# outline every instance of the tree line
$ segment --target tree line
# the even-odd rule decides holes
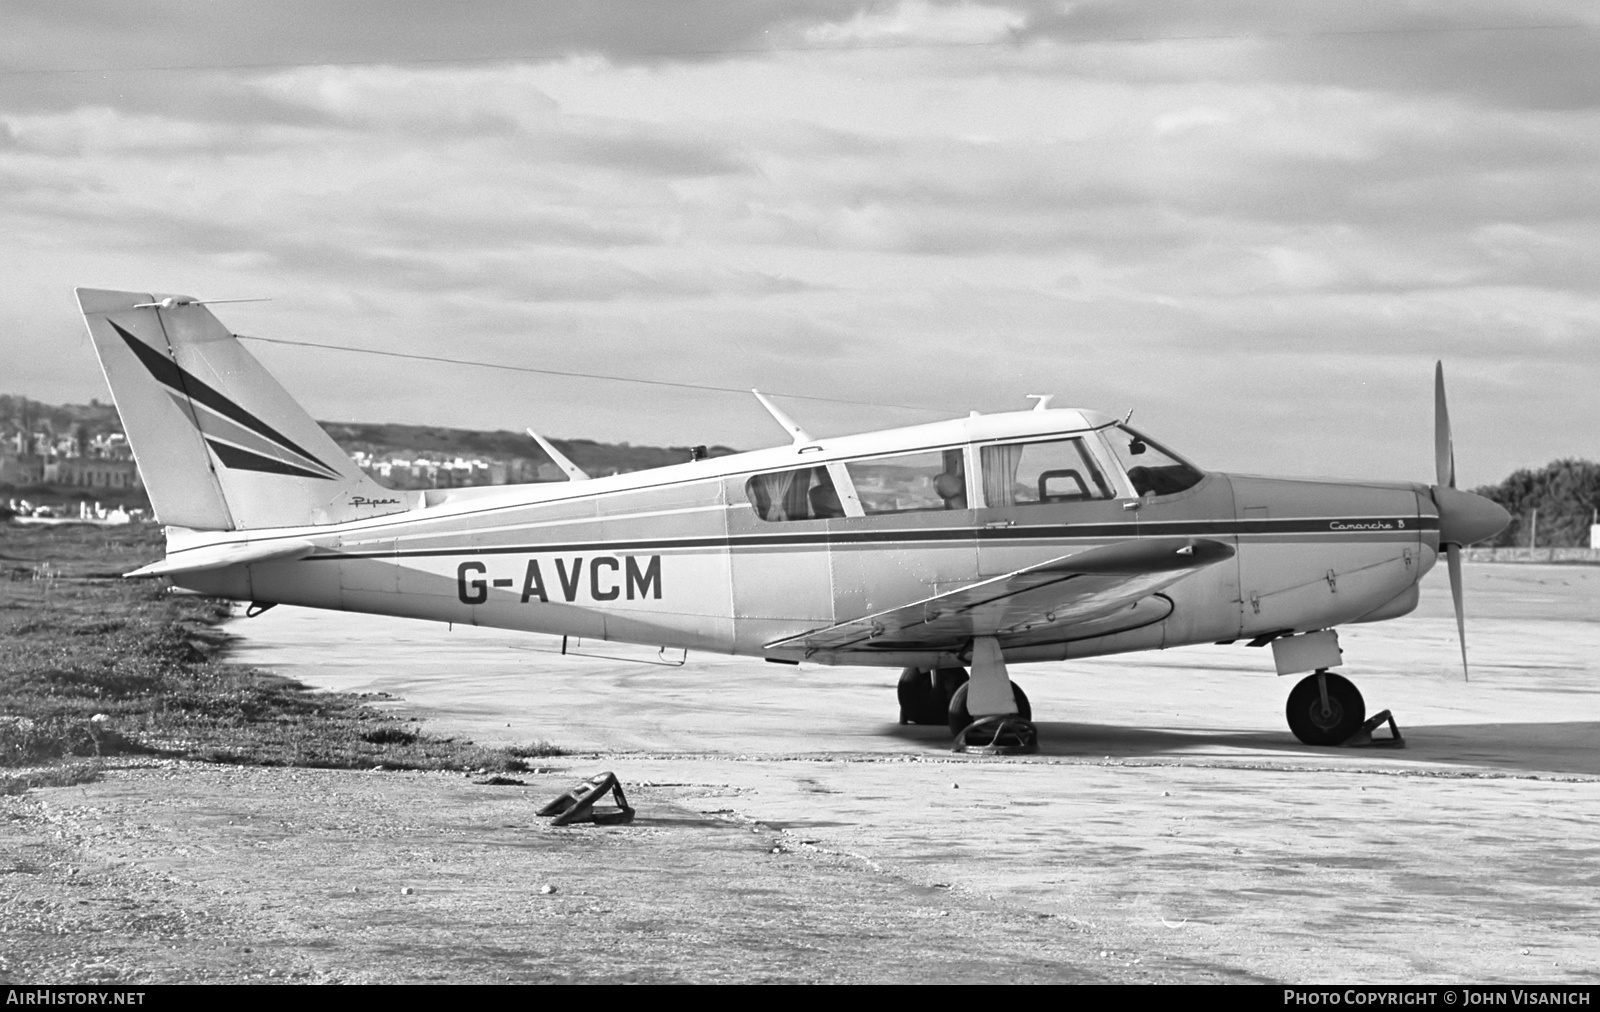
[[[1518,470],[1497,485],[1480,487],[1473,491],[1498,503],[1512,515],[1511,524],[1496,537],[1482,544],[1497,547],[1529,547],[1531,539],[1536,538],[1536,547],[1589,547],[1590,527],[1600,504],[1600,463],[1577,459],[1564,459],[1551,462],[1543,468]]]

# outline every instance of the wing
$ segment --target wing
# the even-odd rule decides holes
[[[1071,630],[1128,606],[1204,568],[1232,557],[1235,549],[1221,542],[1202,539],[1164,538],[1117,543],[1066,556],[879,613],[789,637],[767,645],[767,651],[801,652],[806,657],[818,652],[959,651],[975,636],[1008,636],[1045,623],[1069,636]]]

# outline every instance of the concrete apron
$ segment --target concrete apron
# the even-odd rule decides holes
[[[694,654],[682,668],[645,665],[655,651],[591,643],[606,658],[564,657],[550,638],[282,608],[229,627],[243,638],[237,658],[328,689],[393,693],[397,712],[425,717],[430,731],[497,745],[546,739],[576,753],[536,793],[556,793],[581,776],[611,768],[625,781],[698,785],[701,810],[768,825],[803,845],[850,852],[915,882],[993,896],[1022,911],[1074,918],[1103,938],[1108,951],[1225,965],[1273,980],[1572,980],[1600,971],[1591,929],[1600,907],[1600,845],[1589,830],[1600,811],[1600,570],[1573,567],[1468,566],[1467,594],[1472,681],[1462,683],[1443,573],[1429,574],[1418,614],[1384,624],[1342,628],[1346,674],[1364,691],[1369,713],[1392,708],[1410,745],[1402,752],[1311,749],[1292,739],[1281,710],[1294,678],[1274,678],[1270,653],[1241,646],[1197,648],[1011,669],[1030,696],[1041,736],[1039,756],[978,760],[950,755],[946,730],[895,724],[895,670],[777,665]]]

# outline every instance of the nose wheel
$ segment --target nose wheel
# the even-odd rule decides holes
[[[1296,738],[1305,744],[1321,746],[1338,745],[1347,741],[1361,729],[1366,719],[1365,701],[1351,681],[1321,668],[1298,683],[1290,693],[1286,708],[1287,721]]]

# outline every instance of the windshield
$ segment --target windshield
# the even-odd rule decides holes
[[[1131,428],[1119,424],[1105,430],[1106,437],[1127,474],[1131,485],[1139,496],[1164,496],[1184,491],[1199,483],[1204,476],[1203,472],[1163,448]]]

